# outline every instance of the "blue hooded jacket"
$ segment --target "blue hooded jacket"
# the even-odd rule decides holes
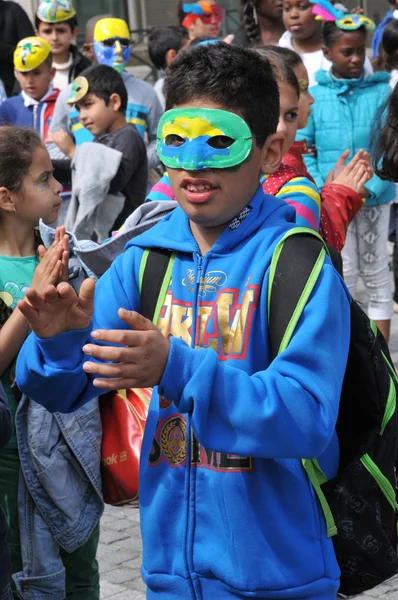
[[[340,156],[347,149],[351,150],[349,160],[361,149],[370,150],[374,125],[378,117],[379,110],[382,109],[391,92],[389,85],[390,75],[381,71],[369,76],[363,75],[357,79],[337,79],[328,71],[317,71],[316,78],[319,84],[310,90],[315,102],[312,107],[307,127],[299,131],[296,138],[299,142],[305,138],[309,147],[315,145],[316,155],[304,155],[305,165],[319,188],[323,187],[327,176]],[[369,194],[366,202],[367,206],[383,204],[391,201],[395,196],[395,185],[374,175],[365,187]]]
[[[265,195],[260,187],[249,204],[232,220],[211,249],[202,257],[182,208],[177,208],[153,228],[130,242],[97,284],[93,328],[117,329],[129,327],[116,316],[119,307],[140,311],[139,283],[141,258],[146,247],[166,247],[177,251],[171,281],[157,325],[166,336],[171,335],[168,361],[158,388],[154,390],[142,447],[140,477],[140,503],[143,540],[143,578],[148,587],[147,599],[227,600],[249,598],[335,600],[340,576],[331,538],[326,537],[324,517],[300,460],[317,457],[328,478],[337,473],[338,447],[335,427],[349,344],[349,296],[344,285],[328,258],[287,349],[271,362],[268,341],[267,314],[267,288],[271,258],[276,242],[294,225],[294,210],[281,200]],[[81,348],[90,338],[90,329],[64,333],[47,340],[30,335],[18,356],[17,377],[19,387],[51,411],[72,411],[98,393],[82,368],[84,358]]]

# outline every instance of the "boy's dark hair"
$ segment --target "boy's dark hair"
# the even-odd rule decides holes
[[[333,46],[340,37],[342,35],[346,33],[351,33],[362,32],[366,39],[367,32],[366,27],[362,26],[357,29],[351,31],[343,30],[337,27],[334,21],[326,21],[323,23],[322,34],[322,42],[325,47],[330,48]]]
[[[150,59],[157,70],[166,69],[166,53],[170,50],[175,50],[177,54],[183,46],[184,42],[188,37],[188,33],[185,28],[173,26],[163,27],[153,28],[150,33],[148,40],[148,50]]]
[[[216,44],[197,46],[179,54],[169,67],[165,85],[166,110],[199,99],[210,100],[230,110],[239,112],[247,123],[256,138],[256,145],[261,148],[264,144],[268,136],[276,132],[279,118],[279,95],[277,83],[269,61],[250,50],[220,42]]]
[[[256,48],[255,51],[264,58],[268,59],[274,72],[276,78],[279,82],[287,84],[294,89],[298,97],[300,97],[300,87],[296,76],[293,70],[293,68],[302,62],[301,57],[295,52],[289,49],[270,45]]]
[[[46,21],[41,20],[36,13],[35,18],[35,27],[38,31],[39,30],[39,26],[40,24],[51,25],[56,25],[65,24],[70,26],[72,32],[73,34],[74,30],[78,27],[78,20],[76,15],[75,15],[71,18],[64,21],[61,21],[57,23],[50,23]]]
[[[397,68],[398,64],[398,19],[392,19],[386,26],[384,30],[381,43],[387,55],[386,60],[386,64],[388,71]]]
[[[398,84],[394,88],[388,101],[379,111],[379,117],[373,129],[372,144],[373,164],[374,172],[382,179],[390,181],[398,182]]]
[[[43,143],[38,133],[31,129],[9,126],[4,126],[0,128],[0,186],[6,188],[11,192],[18,192],[22,186],[23,180],[31,167],[34,150],[38,147],[43,147]]]
[[[109,66],[98,64],[87,68],[80,74],[87,79],[89,86],[89,93],[90,93],[104,100],[107,107],[109,104],[111,95],[116,93],[120,96],[121,104],[119,112],[125,113],[127,108],[128,96],[124,82],[121,76],[116,70]]]

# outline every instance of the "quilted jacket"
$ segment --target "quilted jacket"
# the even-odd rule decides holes
[[[297,137],[298,141],[305,139],[309,147],[315,146],[315,155],[306,155],[304,159],[308,170],[314,179],[319,188],[323,187],[326,177],[343,151],[350,149],[350,159],[359,149],[370,150],[374,125],[382,108],[390,93],[388,73],[378,72],[369,76],[363,75],[357,79],[337,79],[328,71],[318,71],[316,78],[319,84],[310,90],[315,100],[307,127],[299,131]],[[387,203],[395,197],[395,186],[374,176],[365,186],[369,194],[366,204],[371,205]]]

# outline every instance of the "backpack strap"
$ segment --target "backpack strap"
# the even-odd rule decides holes
[[[139,275],[139,282],[141,302],[140,311],[142,315],[150,320],[156,325],[171,279],[172,269],[175,257],[175,253],[170,250],[159,248],[145,249],[141,261]]]
[[[268,290],[268,320],[271,355],[274,358],[286,348],[293,334],[302,313],[316,283],[323,266],[326,254],[325,244],[317,232],[306,228],[293,228],[280,241],[275,248],[271,263]]]
[[[323,266],[328,249],[324,241],[318,233],[307,228],[293,228],[280,241],[275,248],[271,263],[268,290],[268,314],[269,336],[271,355],[274,358],[284,351],[288,345],[309,298],[317,282]],[[330,508],[321,486],[328,480],[316,459],[302,459],[302,464],[318,498],[325,519],[327,534],[330,537],[337,534],[337,528]]]

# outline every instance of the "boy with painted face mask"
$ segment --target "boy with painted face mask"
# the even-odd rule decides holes
[[[97,63],[114,67],[121,74],[128,93],[128,101],[126,113],[127,122],[135,125],[141,137],[148,142],[147,151],[150,166],[156,166],[158,161],[155,148],[157,126],[162,113],[162,109],[156,93],[150,85],[126,71],[125,67],[130,55],[130,33],[127,23],[121,19],[111,18],[104,18],[97,22],[94,31],[94,51]],[[72,83],[62,91],[57,102],[50,130],[52,143],[48,147],[49,152],[52,159],[66,158],[57,145],[57,137],[61,135],[61,144],[64,132],[68,133],[73,139],[77,146],[86,141],[92,141],[93,137],[88,130],[84,128],[80,122],[78,112],[67,104],[67,100],[71,93]]]
[[[42,0],[38,8],[35,18],[36,33],[44,39],[50,44],[53,58],[53,65],[55,69],[54,86],[61,91],[85,69],[91,65],[91,61],[81,54],[74,43],[78,34],[78,25],[76,12],[70,0]]]
[[[157,151],[167,168],[179,207],[149,231],[131,241],[98,282],[94,300],[94,280],[86,279],[78,297],[67,283],[50,289],[42,296],[27,290],[27,300],[17,304],[34,331],[19,354],[17,377],[20,388],[51,411],[70,412],[106,389],[155,386],[143,441],[140,472],[140,504],[143,541],[143,573],[148,600],[277,598],[336,600],[340,573],[320,505],[316,503],[300,458],[316,456],[328,478],[336,473],[339,457],[335,427],[349,344],[349,299],[346,288],[326,256],[319,277],[285,351],[273,360],[268,341],[268,286],[272,253],[281,238],[294,226],[294,210],[284,202],[265,194],[259,184],[260,172],[274,172],[281,162],[283,135],[276,133],[279,116],[278,88],[268,61],[251,51],[222,43],[192,48],[178,56],[169,68],[165,89],[167,111],[159,124]],[[146,249],[173,249],[154,319],[156,326],[141,315],[140,286],[152,255]]]
[[[21,88],[21,92],[16,96],[9,98],[0,105],[0,125],[11,125],[32,128],[39,132],[43,140],[46,138],[59,93],[59,90],[53,88],[52,81],[56,70],[52,66],[51,47],[47,41],[39,37],[31,37],[24,39],[19,42],[14,53],[15,76]]]

